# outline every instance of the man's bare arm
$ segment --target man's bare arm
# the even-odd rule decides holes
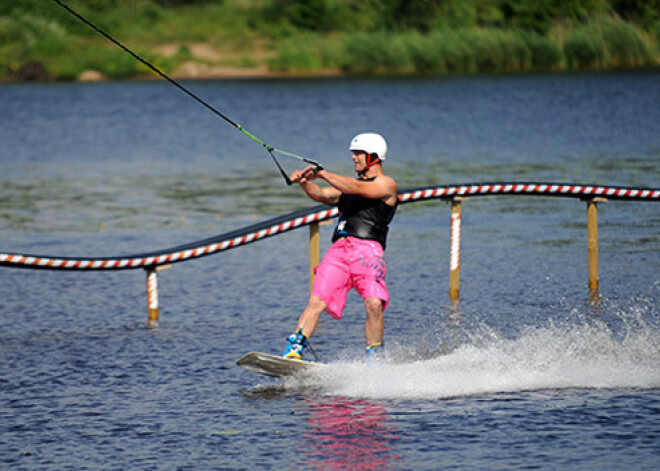
[[[387,204],[394,205],[397,197],[397,185],[395,180],[390,177],[383,175],[378,177],[372,181],[366,181],[347,177],[323,170],[316,174],[316,178],[322,178],[340,193],[355,194],[372,199],[381,199]]]
[[[333,187],[321,187],[311,181],[317,177],[317,175],[313,173],[314,167],[309,167],[301,171],[293,172],[290,178],[292,183],[299,183],[302,188],[308,196],[314,201],[330,205],[336,205],[339,201],[342,192]]]

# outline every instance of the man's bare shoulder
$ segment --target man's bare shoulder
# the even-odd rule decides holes
[[[375,180],[378,181],[380,185],[386,188],[391,192],[397,193],[398,187],[397,183],[395,179],[389,176],[385,175],[381,175]]]
[[[381,198],[385,203],[391,206],[395,206],[398,196],[398,187],[397,183],[395,179],[386,175],[381,175],[373,182],[377,182],[383,195]]]

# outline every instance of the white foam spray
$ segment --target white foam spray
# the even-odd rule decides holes
[[[403,363],[388,361],[378,364],[367,364],[361,361],[330,363],[319,375],[287,381],[286,387],[313,387],[325,395],[372,399],[432,399],[449,397],[535,390],[573,388],[660,388],[660,337],[653,328],[630,329],[624,338],[618,338],[600,324],[558,327],[528,328],[515,340],[491,339],[479,345],[471,344],[460,346],[447,354]]]

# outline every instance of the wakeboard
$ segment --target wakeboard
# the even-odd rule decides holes
[[[280,378],[297,374],[304,372],[317,371],[324,366],[320,363],[310,362],[309,361],[288,359],[278,356],[260,352],[249,352],[242,357],[237,361],[237,365],[261,374]]]

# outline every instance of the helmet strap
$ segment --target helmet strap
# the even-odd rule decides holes
[[[380,162],[380,159],[376,153],[366,154],[366,164],[367,168],[369,168],[376,164]]]
[[[376,164],[382,162],[376,153],[365,153],[365,167],[363,171],[358,174],[360,177],[364,177],[365,174],[369,169],[370,168]]]

